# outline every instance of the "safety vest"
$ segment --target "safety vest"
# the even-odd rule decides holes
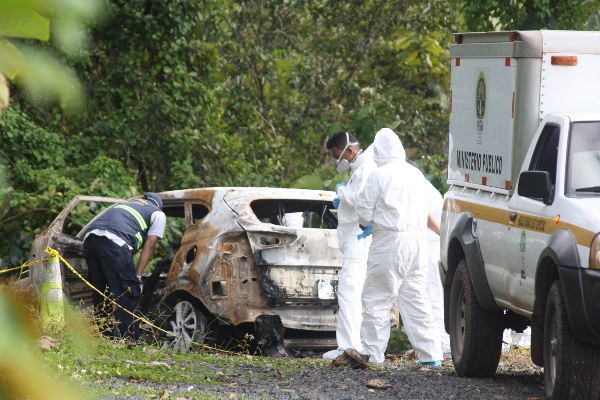
[[[147,236],[150,224],[151,215],[159,210],[147,200],[141,199],[135,199],[118,204],[102,213],[90,226],[89,230],[97,229],[106,230],[113,233],[123,239],[136,253],[143,245]]]

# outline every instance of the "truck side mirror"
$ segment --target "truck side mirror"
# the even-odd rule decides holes
[[[550,200],[552,192],[552,186],[550,178],[550,173],[547,171],[525,171],[520,174],[517,191],[520,196],[541,200],[545,204],[551,204]]]

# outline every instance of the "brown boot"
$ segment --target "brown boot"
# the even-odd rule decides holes
[[[331,362],[331,366],[337,367],[344,366],[350,366],[352,361],[353,360],[344,353],[343,353],[337,357],[333,360]]]
[[[357,350],[353,349],[346,349],[344,353],[346,355],[351,359],[350,366],[354,369],[369,369],[369,356],[361,354]]]

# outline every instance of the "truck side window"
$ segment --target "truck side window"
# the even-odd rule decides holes
[[[549,171],[552,185],[554,186],[556,181],[556,175],[559,139],[560,135],[560,130],[559,126],[553,125],[547,125],[543,130],[536,146],[530,165],[529,170],[540,171]]]

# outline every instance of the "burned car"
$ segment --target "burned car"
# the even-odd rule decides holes
[[[165,239],[173,243],[173,254],[155,264],[155,269],[144,285],[143,309],[157,307],[162,320],[161,324],[176,334],[177,338],[167,338],[167,347],[187,349],[191,342],[201,342],[206,335],[220,337],[253,331],[258,342],[272,341],[284,343],[288,347],[334,347],[337,318],[336,288],[341,266],[341,256],[336,235],[337,219],[332,203],[334,192],[297,189],[265,188],[201,188],[158,193],[164,202],[163,210],[167,216],[167,229]],[[82,275],[87,276],[85,261],[82,256],[82,239],[85,233],[85,226],[76,234],[65,232],[67,209],[65,209],[48,229],[37,238],[30,254],[30,260],[45,256],[42,251],[46,246],[55,247]],[[63,268],[66,294],[72,299],[89,303],[86,291],[67,269]],[[66,208],[77,209],[79,200],[91,200],[92,204],[99,204],[100,198],[79,197]],[[171,225],[180,229],[169,229]]]

